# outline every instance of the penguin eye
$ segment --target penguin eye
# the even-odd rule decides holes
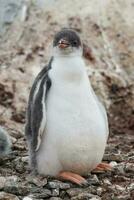
[[[77,44],[77,41],[73,41],[74,46],[78,45]]]

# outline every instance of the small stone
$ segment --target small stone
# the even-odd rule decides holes
[[[52,195],[50,190],[46,189],[42,188],[44,189],[39,188],[36,190],[35,188],[36,192],[35,194],[35,192],[31,190],[31,194],[32,193],[30,197],[36,200],[37,199],[45,199],[51,197]]]
[[[134,156],[130,156],[128,159],[129,162],[133,162],[134,164]]]
[[[72,197],[77,195],[83,191],[82,188],[71,188],[67,190],[67,194],[71,197]]]
[[[23,195],[23,196],[30,192],[31,188],[31,186],[23,185],[20,181],[19,183],[19,178],[16,176],[10,176],[12,177],[7,177],[5,184],[4,189],[5,192],[10,193],[17,195]]]
[[[23,200],[34,200],[32,198],[28,197],[24,197]]]
[[[130,190],[130,195],[131,199],[134,199],[134,190],[132,190],[131,192]]]
[[[26,156],[21,158],[22,162],[28,163],[28,158],[30,157]]]
[[[4,192],[0,192],[0,200],[18,200],[20,199],[16,196],[12,194]]]
[[[79,196],[72,197],[71,200],[82,200],[87,199],[96,200],[100,200],[100,197],[98,196],[96,196],[88,192],[83,192],[79,194],[77,195]]]
[[[83,192],[83,193],[77,195],[79,196],[72,197],[71,200],[81,200],[90,198],[90,200],[93,196],[93,195],[87,192]]]
[[[0,190],[3,189],[6,181],[6,178],[1,176],[0,179]]]
[[[119,195],[117,199],[120,200],[130,200],[130,195],[120,195],[120,197]]]
[[[134,190],[134,183],[132,183],[126,188],[130,191]]]
[[[47,183],[47,179],[43,177],[37,177],[39,176],[32,178],[31,181],[28,182],[33,183],[37,186],[42,187],[46,185]]]
[[[11,185],[16,183],[19,179],[17,176],[8,176],[10,177],[6,177],[6,184],[11,184]]]
[[[101,198],[97,196],[90,198],[90,200],[101,200]]]
[[[59,189],[69,189],[70,188],[70,184],[61,182],[62,181],[52,181],[48,183],[48,187],[52,189],[58,188]]]
[[[22,144],[14,144],[14,148],[15,150],[24,151],[25,150],[25,146]]]
[[[118,175],[124,175],[125,174],[124,167],[124,163],[121,163],[121,164],[114,167],[114,172]]]
[[[96,191],[96,187],[94,186],[86,188],[71,188],[66,191],[69,196],[72,197],[76,197],[82,194],[86,194],[85,195],[88,193],[89,194],[93,194],[91,195],[96,194],[97,194]]]
[[[57,188],[55,189],[53,189],[52,192],[52,196],[57,197],[55,196],[59,196],[59,189]]]
[[[116,161],[112,161],[109,163],[111,167],[114,167],[118,165]]]
[[[124,192],[125,188],[118,185],[115,185],[115,189],[122,192],[123,190]]]
[[[89,178],[87,180],[90,185],[99,185],[100,183],[99,184],[99,180],[97,176],[98,175],[93,174],[95,175],[91,175],[87,177]]]
[[[127,172],[131,172],[134,173],[134,164],[132,163],[127,163],[125,167],[125,171]]]
[[[105,178],[103,181],[103,182],[105,185],[109,185],[109,186],[113,184],[109,181],[110,180]]]
[[[26,166],[24,162],[22,162],[21,157],[17,157],[14,161],[14,166],[17,172],[21,174],[23,174],[26,169],[27,166]]]
[[[121,154],[104,154],[103,160],[108,161],[115,161],[119,162],[123,161],[123,158]]]
[[[17,141],[17,139],[11,136],[12,145],[13,143],[14,145]]]
[[[103,191],[104,190],[100,187],[98,187],[97,190],[97,195],[100,196],[101,196],[101,195]]]
[[[31,194],[29,195],[24,197],[22,200],[42,200],[44,200],[40,198],[38,199],[37,196],[39,195],[35,195]]]

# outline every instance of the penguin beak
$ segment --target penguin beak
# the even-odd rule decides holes
[[[58,47],[61,49],[63,49],[67,48],[70,44],[67,40],[63,39],[61,39],[58,44]]]

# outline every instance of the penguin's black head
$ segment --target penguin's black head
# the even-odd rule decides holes
[[[80,38],[76,32],[70,29],[67,29],[65,28],[63,29],[55,35],[53,43],[53,47],[55,47],[59,49],[59,51],[61,51],[64,55],[64,53],[66,54],[70,52],[74,51],[74,49],[79,49],[81,46],[81,42]]]

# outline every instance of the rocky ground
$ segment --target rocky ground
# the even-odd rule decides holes
[[[11,154],[3,158],[0,158],[0,199],[3,200],[32,200],[45,199],[58,200],[62,199],[83,200],[89,199],[116,200],[133,200],[134,198],[134,100],[134,54],[133,39],[134,30],[129,19],[133,5],[130,0],[128,5],[119,4],[106,5],[105,15],[98,21],[97,14],[93,15],[89,14],[85,8],[84,15],[80,8],[75,16],[73,11],[67,10],[67,14],[62,12],[58,13],[55,5],[53,12],[49,10],[46,12],[39,10],[32,5],[28,10],[27,16],[24,22],[16,22],[11,25],[6,35],[1,39],[0,60],[0,125],[4,126],[9,133],[13,142]],[[48,177],[44,178],[40,177],[32,177],[28,166],[27,147],[24,135],[25,113],[29,92],[32,82],[36,75],[48,60],[51,53],[51,43],[54,33],[64,26],[68,26],[74,28],[78,31],[84,42],[87,46],[84,55],[90,80],[97,94],[106,106],[109,120],[110,132],[108,143],[103,160],[111,164],[113,167],[112,171],[91,173],[86,178],[88,182],[88,186],[79,187],[74,184]],[[57,5],[60,10],[63,9]]]
[[[132,151],[133,144],[132,137],[127,135],[123,136],[117,134],[109,138],[109,142],[103,159],[106,162],[110,163],[113,167],[112,171],[103,172],[89,173],[86,178],[88,182],[88,186],[81,187],[71,183],[67,182],[63,182],[54,178],[46,177],[47,178],[37,177],[33,177],[30,173],[27,161],[27,154],[25,140],[21,134],[17,134],[17,140],[13,146],[13,150],[12,154],[7,157],[0,159],[0,199],[3,200],[8,200],[6,199],[15,200],[23,199],[28,200],[33,199],[37,200],[44,199],[58,200],[62,199],[83,200],[90,199],[95,200],[99,199],[106,200],[129,200],[134,198],[134,180],[133,176],[134,172],[134,154]]]

